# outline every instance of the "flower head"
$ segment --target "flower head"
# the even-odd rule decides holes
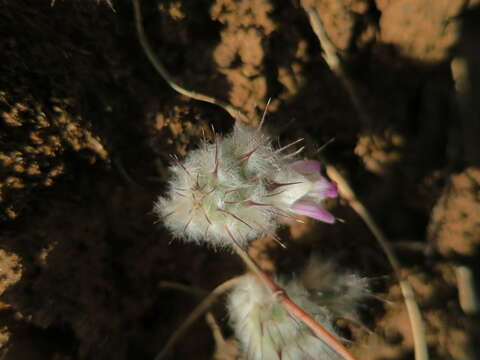
[[[274,235],[279,223],[278,218],[297,219],[296,215],[306,215],[330,223],[335,221],[334,217],[320,206],[323,198],[336,196],[336,187],[320,175],[320,164],[316,161],[298,161],[294,158],[301,150],[291,150],[301,139],[279,149],[274,149],[269,138],[259,129],[252,129],[238,123],[231,134],[224,136],[217,136],[213,143],[204,142],[199,148],[189,153],[183,162],[176,160],[171,169],[173,176],[169,183],[167,196],[158,198],[154,210],[175,235],[188,241],[200,242],[204,241],[215,246],[230,246],[233,240],[243,245],[262,234]]]
[[[246,359],[253,360],[267,359],[271,360],[292,359],[337,359],[338,357],[332,349],[313,334],[309,328],[298,320],[279,303],[274,298],[271,292],[265,288],[255,275],[250,274],[245,276],[229,295],[228,300],[228,309],[232,326]],[[304,310],[309,313],[325,328],[332,334],[336,335],[332,325],[332,316],[327,307],[320,306],[310,300],[310,296],[307,290],[296,280],[285,283],[281,280],[277,283],[284,288],[291,299]]]
[[[338,359],[338,355],[325,343],[313,334],[308,327],[293,316],[283,305],[276,301],[271,291],[266,288],[255,275],[247,274],[234,288],[228,297],[227,304],[231,323],[242,350],[248,360],[265,359],[273,360],[292,359]],[[357,310],[359,304],[369,293],[366,279],[351,273],[339,273],[334,271],[334,265],[330,262],[323,263],[316,261],[312,261],[301,278],[288,281],[277,280],[278,284],[283,288],[291,299],[333,335],[339,337],[334,330],[333,322],[338,317],[358,321]]]

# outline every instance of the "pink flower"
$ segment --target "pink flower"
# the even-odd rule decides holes
[[[291,206],[291,210],[295,213],[301,215],[307,216],[327,223],[334,223],[335,219],[331,213],[325,210],[322,206],[318,204],[314,201],[307,199],[301,199],[296,202]]]
[[[322,201],[327,198],[336,198],[338,195],[337,187],[335,183],[329,181],[320,174],[321,166],[320,162],[313,160],[303,160],[294,162],[288,166],[288,171],[286,171],[285,177],[282,181],[290,184],[284,193],[279,194],[279,199],[283,204],[283,209],[286,205],[290,211],[297,214],[306,216],[328,223],[335,223],[335,217],[329,212],[322,207]]]

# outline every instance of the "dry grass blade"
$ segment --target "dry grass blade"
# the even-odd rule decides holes
[[[413,336],[415,351],[415,360],[428,360],[429,358],[422,316],[418,305],[415,299],[415,295],[412,287],[404,275],[399,261],[389,242],[384,234],[375,222],[368,210],[357,198],[354,192],[344,177],[339,173],[335,167],[328,165],[326,167],[329,177],[336,182],[340,193],[343,198],[349,201],[350,205],[364,221],[374,236],[385,253],[398,279],[407,310],[411,326]]]
[[[212,332],[215,343],[218,346],[216,347],[223,346],[225,342],[225,338],[224,338],[222,333],[220,327],[215,319],[215,318],[211,312],[207,312],[206,317],[205,315],[207,325],[209,326]]]
[[[471,74],[471,65],[469,65],[468,59],[464,56],[459,55],[451,61],[451,71],[455,86],[455,90],[457,101],[460,111],[460,118],[464,129],[475,129],[474,125],[478,120],[472,111],[472,103],[475,98],[472,92],[472,86],[471,82],[474,78]],[[470,315],[478,314],[480,307],[476,286],[474,273],[471,267],[466,265],[459,265],[455,267],[455,271],[457,282],[459,301],[461,307],[465,314]],[[465,141],[465,156],[471,159],[477,158],[478,149],[474,146],[468,146],[468,144],[477,144],[477,141]],[[467,137],[476,136],[475,132],[463,135]],[[452,149],[449,153],[454,153]],[[453,158],[449,161],[453,162]]]
[[[162,351],[156,355],[155,360],[161,360],[165,358],[173,347],[177,342],[185,333],[197,319],[203,315],[212,305],[218,298],[235,285],[239,282],[242,277],[236,277],[226,281],[218,286],[195,308],[185,320],[173,333],[168,340]]]
[[[135,23],[140,43],[146,55],[151,63],[160,75],[169,85],[173,89],[180,94],[196,100],[214,104],[221,107],[231,115],[235,119],[246,122],[249,122],[247,115],[240,109],[220,100],[208,95],[203,94],[195,91],[186,89],[178,84],[169,73],[155,54],[146,37],[142,23],[142,17],[140,7],[139,0],[132,0],[134,9],[135,19]]]
[[[205,290],[197,287],[190,286],[175,282],[169,281],[160,281],[158,285],[160,287],[158,288],[170,289],[174,289],[180,291],[197,296],[207,296],[209,292]]]
[[[464,265],[460,265],[455,267],[455,271],[457,282],[459,301],[461,307],[465,314],[470,315],[474,315],[478,314],[479,310],[479,305],[478,296],[476,290],[475,281],[475,277],[472,268],[469,266]]]
[[[371,119],[359,98],[358,93],[354,85],[345,72],[341,61],[337,54],[334,46],[329,39],[325,31],[320,18],[316,10],[312,7],[307,7],[306,11],[309,17],[310,24],[318,39],[324,52],[323,57],[332,72],[336,74],[349,95],[354,106],[357,111],[360,118],[365,125],[371,124]]]
[[[367,225],[381,246],[393,268],[398,278],[407,309],[411,325],[413,335],[415,350],[415,360],[425,360],[429,359],[424,327],[421,313],[415,298],[414,292],[409,282],[404,278],[400,264],[391,246],[386,237],[376,224],[366,207],[357,199],[353,191],[347,182],[334,167],[328,166],[327,170],[332,180],[336,181],[343,196],[350,202],[350,206],[357,212]],[[349,95],[361,119],[365,125],[371,124],[371,119],[359,98],[358,93],[353,83],[346,74],[344,70],[335,48],[329,39],[326,33],[320,18],[314,7],[307,7],[306,11],[308,15],[311,26],[318,38],[324,53],[324,58],[329,67],[339,78]]]

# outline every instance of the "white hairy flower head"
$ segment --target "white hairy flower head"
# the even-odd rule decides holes
[[[304,285],[309,291],[313,301],[327,307],[336,316],[353,320],[358,320],[358,305],[366,298],[371,295],[368,283],[368,279],[357,274],[338,270],[338,266],[331,261],[322,261],[318,258],[313,258],[303,272],[301,276],[301,280]]]
[[[228,297],[227,303],[231,325],[247,360],[267,359],[272,360],[295,359],[303,360],[312,359],[324,360],[339,359],[338,355],[327,345],[312,333],[310,329],[291,314],[278,302],[274,299],[274,295],[261,283],[255,275],[248,274],[234,288]],[[332,262],[322,266],[317,262],[310,265],[306,272],[307,276],[287,282],[279,281],[277,282],[297,305],[315,318],[315,320],[333,335],[338,337],[334,330],[333,321],[339,317],[358,322],[357,309],[360,303],[369,293],[365,279],[353,274],[339,273],[333,272]],[[308,278],[315,275],[319,275],[318,279]]]
[[[316,161],[299,161],[294,158],[302,149],[288,153],[292,146],[298,143],[301,139],[279,149],[274,149],[270,140],[260,129],[253,129],[238,123],[231,134],[224,136],[217,136],[213,143],[204,141],[199,148],[190,152],[182,162],[177,161],[171,168],[173,175],[169,183],[167,196],[158,198],[154,210],[174,235],[187,241],[200,242],[204,241],[214,246],[224,247],[229,246],[235,241],[242,245],[262,234],[274,235],[279,218],[297,219],[296,214],[309,216],[330,223],[334,222],[335,218],[321,207],[321,202],[325,197],[337,197],[336,185],[328,181],[320,175],[320,164]]]
[[[305,360],[309,359],[328,360],[338,359],[336,353],[313,333],[308,327],[293,316],[278,302],[274,299],[273,295],[258,279],[255,275],[248,274],[233,290],[228,296],[228,309],[232,326],[245,358],[249,360],[259,360],[266,359],[271,360],[294,359]],[[285,284],[278,280],[278,284],[284,288],[290,298],[301,308],[314,317],[316,321],[329,331],[332,335],[336,335],[332,325],[331,314],[327,307],[320,306],[310,300],[310,293],[297,281],[291,281]]]

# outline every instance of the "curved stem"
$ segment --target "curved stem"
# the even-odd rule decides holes
[[[414,342],[415,356],[415,360],[428,360],[429,358],[424,326],[421,312],[415,298],[415,294],[411,285],[404,275],[402,269],[401,264],[387,238],[383,232],[376,223],[367,208],[361,203],[345,178],[339,173],[335,167],[328,165],[326,167],[329,177],[336,182],[339,190],[343,198],[347,200],[356,213],[360,216],[374,236],[387,257],[399,282],[409,318]]]
[[[179,327],[173,333],[168,340],[166,344],[160,352],[155,358],[155,360],[163,360],[177,342],[185,333],[197,319],[205,313],[220,296],[230,289],[239,282],[242,276],[240,276],[226,281],[218,286],[196,307]]]
[[[192,90],[187,89],[179,85],[173,78],[155,54],[146,37],[142,23],[142,17],[140,7],[139,0],[132,0],[134,9],[136,30],[142,47],[146,55],[151,63],[163,79],[167,82],[170,87],[180,94],[196,100],[214,104],[221,107],[231,115],[234,119],[249,123],[248,117],[241,109],[208,95],[203,94]]]
[[[353,104],[358,113],[358,114],[364,125],[368,125],[372,124],[372,120],[361,101],[356,88],[354,84],[347,75],[340,59],[334,46],[331,42],[324,28],[321,20],[315,8],[307,6],[306,11],[308,15],[311,26],[317,37],[324,52],[322,56],[332,72],[334,72],[338,77],[345,89],[348,93]]]

